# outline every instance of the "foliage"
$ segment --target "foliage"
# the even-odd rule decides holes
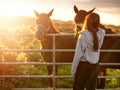
[[[40,49],[41,47],[40,43],[39,42],[36,38],[35,36],[18,36],[18,34],[32,34],[34,35],[36,30],[34,29],[36,28],[35,23],[33,18],[21,17],[12,17],[11,21],[4,21],[5,19],[3,18],[1,19],[0,24],[0,32],[1,36],[0,41],[0,49]],[[5,64],[1,64],[0,67],[0,75],[47,75],[46,65],[19,65]],[[25,78],[0,78],[0,88],[2,88],[2,90],[10,90],[15,87],[45,87],[49,86],[48,79],[48,78]],[[38,52],[10,52],[0,51],[0,61],[3,62],[43,62],[41,54]],[[53,20],[53,23],[55,23],[55,27],[62,32],[67,33],[73,33],[74,31],[74,25],[72,21],[67,21]],[[57,79],[57,87],[71,87],[73,82],[73,80],[68,78],[66,79]],[[106,85],[107,89],[109,87],[111,88],[120,87],[120,79],[116,79],[112,78],[114,79],[107,79],[106,82],[107,83]],[[71,66],[67,65],[69,66],[60,66],[58,71],[58,75],[70,75],[70,70]],[[120,75],[120,70],[117,70],[109,69],[107,73],[107,75],[111,75],[111,72],[114,72],[114,75]],[[120,26],[109,26],[108,24],[108,27],[110,27],[116,31],[114,32],[120,33]],[[6,19],[8,19],[7,17]],[[14,22],[13,20],[14,18]]]
[[[106,83],[106,88],[109,88],[107,87],[112,88],[117,88],[118,87],[119,89],[120,85],[119,87],[120,83],[120,77],[119,79],[115,78],[107,78],[106,81],[107,85]],[[110,76],[120,76],[120,70],[118,69],[108,69],[107,71],[107,75]],[[111,74],[111,72],[112,72],[112,73]]]
[[[71,21],[65,21],[67,22],[58,20],[53,20],[55,27],[60,31],[66,33],[74,33],[74,27],[75,27],[73,22]]]

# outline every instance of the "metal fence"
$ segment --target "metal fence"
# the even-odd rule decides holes
[[[68,35],[72,35],[74,34],[50,34],[48,35],[53,37],[53,45],[52,49],[42,49],[44,50],[36,49],[0,49],[0,52],[52,52],[53,54],[53,61],[54,62],[50,63],[45,62],[47,63],[39,62],[0,62],[0,64],[7,64],[22,65],[34,65],[32,64],[37,65],[53,65],[53,75],[51,76],[45,75],[47,76],[35,75],[0,75],[0,78],[6,78],[4,77],[11,78],[48,78],[52,77],[53,79],[53,87],[54,85],[53,90],[57,89],[56,88],[56,79],[59,78],[70,78],[74,77],[70,75],[69,76],[65,75],[60,76],[56,76],[55,69],[56,65],[70,65],[73,63],[57,63],[56,60],[56,52],[73,52],[76,50],[72,49],[56,49],[55,44],[55,42],[56,36],[60,36],[62,35],[62,36],[66,35],[70,36]],[[7,34],[0,33],[0,36],[21,36],[19,37],[24,36],[35,36],[32,34],[11,34],[5,33]],[[120,78],[120,74],[119,76],[98,76],[98,78]],[[120,65],[120,63],[100,63],[100,65]],[[101,50],[101,52],[120,52],[120,50]],[[120,36],[120,34],[108,34],[105,36]]]

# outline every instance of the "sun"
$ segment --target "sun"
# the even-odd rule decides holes
[[[30,9],[31,9],[30,5],[29,7],[24,3],[22,3],[18,0],[3,0],[1,1],[0,2],[0,16],[26,16],[30,15],[29,10]],[[26,12],[27,11],[29,12]]]

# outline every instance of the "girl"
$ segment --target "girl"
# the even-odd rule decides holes
[[[84,25],[86,29],[81,31],[81,32],[78,38],[76,48],[71,70],[72,75],[74,75],[74,79],[73,90],[84,90],[85,86],[89,80],[92,74],[96,69],[98,65],[99,59],[100,49],[102,45],[105,34],[105,30],[100,28],[99,29],[100,22],[100,18],[98,14],[94,13],[90,14],[86,19],[86,23],[85,21]],[[97,80],[97,75],[96,78]]]

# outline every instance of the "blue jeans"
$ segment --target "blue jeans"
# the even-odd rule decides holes
[[[98,69],[97,71],[98,65],[99,64],[91,64],[88,62],[84,62],[80,61],[78,66],[77,69],[74,79],[73,90],[84,90],[85,87],[88,87],[85,89],[90,90],[95,90],[96,85],[96,81],[98,74]]]

